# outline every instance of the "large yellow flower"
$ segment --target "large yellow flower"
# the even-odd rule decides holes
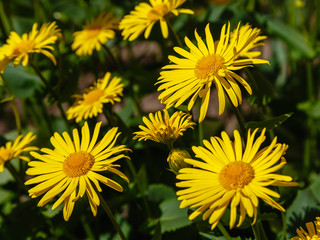
[[[101,45],[106,43],[109,40],[115,38],[115,33],[114,29],[116,29],[118,24],[118,19],[113,16],[113,14],[104,12],[90,22],[88,20],[82,30],[74,33],[74,41],[72,45],[72,50],[76,50],[76,54],[80,56],[87,55],[92,55],[93,50],[100,51]]]
[[[182,136],[184,131],[185,131],[189,128],[193,128],[194,122],[190,121],[192,116],[181,111],[176,112],[170,117],[167,109],[163,109],[163,111],[157,111],[154,115],[151,112],[149,115],[150,121],[147,117],[143,117],[143,121],[147,127],[140,125],[139,127],[142,131],[134,132],[135,136],[134,135],[133,139],[139,139],[139,141],[148,139],[153,141],[162,143],[166,144],[171,148],[173,143],[179,136]],[[163,112],[164,116],[162,116],[162,112]]]
[[[53,47],[50,45],[55,43],[57,39],[61,34],[55,22],[43,24],[39,30],[37,29],[38,25],[37,23],[34,23],[31,31],[29,34],[25,33],[20,37],[16,32],[11,32],[7,41],[7,43],[0,47],[0,71],[2,74],[9,62],[13,61],[14,65],[17,66],[21,61],[23,66],[27,66],[30,58],[30,54],[35,53],[40,53],[48,57],[56,65],[56,60],[52,53],[47,50],[53,50]]]
[[[26,136],[20,135],[12,142],[11,141],[7,142],[5,146],[1,146],[0,149],[0,172],[3,172],[4,166],[4,164],[12,159],[17,158],[27,161],[30,161],[29,157],[22,154],[27,152],[32,151],[38,150],[38,148],[33,146],[29,146],[30,144],[36,137],[32,132],[29,132]]]
[[[68,109],[66,113],[69,120],[75,118],[77,123],[84,119],[91,118],[94,116],[96,117],[98,114],[103,112],[103,104],[108,103],[120,102],[122,99],[118,96],[122,96],[123,87],[124,85],[120,83],[122,79],[118,77],[114,77],[110,80],[111,76],[111,72],[107,72],[103,78],[96,81],[94,85],[86,89],[84,94],[79,95],[75,95],[76,99],[75,103]]]
[[[163,91],[158,97],[168,108],[174,105],[177,107],[191,97],[187,107],[190,111],[198,97],[202,99],[200,111],[199,122],[203,121],[206,115],[208,107],[211,87],[214,83],[217,89],[219,101],[219,114],[223,114],[225,107],[225,90],[233,105],[237,107],[242,101],[241,91],[238,83],[244,86],[248,93],[253,94],[250,85],[241,77],[232,71],[238,70],[256,64],[269,63],[266,60],[246,58],[242,59],[238,59],[243,51],[254,42],[259,32],[249,28],[244,31],[239,32],[239,24],[233,35],[238,37],[230,38],[230,24],[223,26],[219,42],[214,42],[208,24],[205,29],[206,39],[206,45],[195,30],[195,35],[198,47],[197,47],[185,36],[185,44],[190,48],[190,52],[176,46],[174,50],[184,58],[178,58],[174,56],[168,56],[172,64],[163,67],[158,80],[157,84],[159,84],[158,91]]]
[[[191,168],[182,168],[176,178],[182,180],[176,184],[179,187],[186,188],[177,192],[178,200],[182,200],[180,208],[188,207],[197,209],[188,217],[191,221],[203,212],[203,220],[209,219],[212,229],[214,229],[228,206],[230,205],[230,229],[233,228],[237,218],[237,207],[240,206],[240,214],[237,226],[239,227],[244,220],[247,213],[249,217],[253,217],[253,225],[257,217],[258,198],[260,198],[268,204],[281,211],[286,210],[270,197],[280,198],[280,194],[266,187],[269,186],[296,186],[291,177],[275,173],[285,165],[286,161],[283,156],[288,147],[286,144],[277,143],[277,138],[274,138],[270,145],[260,150],[259,149],[265,139],[265,128],[259,137],[254,141],[257,130],[252,133],[248,130],[247,144],[243,153],[242,141],[238,131],[234,130],[234,142],[231,141],[226,133],[222,132],[221,137],[211,137],[210,142],[206,140],[202,141],[205,147],[198,147],[194,146],[192,149],[196,157],[202,160],[185,159],[185,162],[195,167]]]
[[[150,4],[144,2],[137,5],[133,11],[131,11],[129,15],[124,16],[120,23],[119,28],[122,32],[124,39],[128,39],[130,41],[134,40],[140,35],[144,32],[144,36],[147,40],[153,27],[156,22],[160,21],[161,30],[164,38],[168,38],[168,26],[165,18],[166,18],[168,14],[172,13],[177,16],[180,13],[193,14],[193,11],[189,9],[176,9],[181,5],[187,0],[149,0]]]
[[[109,178],[97,173],[106,171],[114,173],[124,179],[128,182],[128,178],[123,173],[116,169],[119,165],[113,163],[122,158],[130,158],[122,153],[129,150],[124,145],[114,146],[117,139],[120,133],[117,133],[117,128],[113,128],[107,132],[101,140],[97,143],[101,122],[96,124],[91,141],[89,128],[86,121],[81,131],[82,135],[81,142],[77,128],[73,130],[73,142],[67,132],[62,133],[62,136],[56,133],[50,139],[54,149],[42,148],[43,155],[36,152],[31,152],[31,156],[39,160],[29,161],[29,169],[25,172],[29,175],[39,175],[25,182],[25,185],[38,184],[29,190],[29,195],[34,198],[44,194],[38,204],[39,208],[45,205],[56,196],[63,192],[53,205],[51,209],[54,209],[64,201],[63,213],[64,219],[68,221],[72,213],[76,201],[86,193],[88,198],[93,215],[96,216],[97,212],[97,207],[101,203],[95,189],[102,191],[98,181],[118,191],[123,192],[122,186]]]
[[[306,223],[307,231],[309,232],[307,232],[301,227],[296,230],[299,237],[294,237],[290,239],[293,240],[316,240],[320,239],[320,218],[318,217],[317,216],[316,221]]]

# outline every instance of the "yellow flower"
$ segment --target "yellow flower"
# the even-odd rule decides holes
[[[261,55],[261,51],[249,51],[256,47],[265,45],[259,41],[261,41],[267,38],[266,36],[260,36],[261,30],[257,28],[252,28],[250,24],[247,23],[246,25],[240,27],[238,34],[238,36],[236,30],[231,33],[231,39],[234,38],[238,37],[240,39],[243,39],[243,41],[239,42],[236,47],[237,52],[240,52],[239,57],[248,58],[252,58],[257,57]],[[254,39],[247,44],[246,44],[251,37]]]
[[[299,237],[294,237],[290,239],[293,240],[316,240],[320,239],[320,217],[316,217],[316,221],[306,223],[306,225],[308,232],[307,232],[301,227],[296,230]]]
[[[74,104],[68,109],[66,113],[69,120],[75,118],[76,118],[76,122],[80,122],[82,119],[86,119],[91,118],[94,116],[96,117],[98,114],[103,112],[103,104],[108,103],[120,102],[121,100],[119,96],[122,96],[123,87],[124,85],[120,83],[122,79],[118,77],[114,77],[110,80],[111,76],[111,72],[107,72],[103,78],[96,81],[94,85],[86,89],[84,94],[78,95],[73,95],[76,99]]]
[[[34,198],[44,194],[38,204],[39,208],[45,205],[56,196],[62,193],[51,208],[54,209],[64,201],[63,212],[64,219],[68,221],[72,213],[76,201],[86,193],[93,215],[96,216],[97,212],[97,207],[101,203],[95,190],[102,191],[99,182],[100,182],[118,191],[123,192],[122,186],[109,178],[97,173],[108,171],[114,173],[129,182],[127,177],[123,173],[116,169],[119,165],[113,163],[122,158],[130,158],[119,152],[130,151],[124,145],[114,146],[117,139],[120,133],[117,133],[117,128],[113,128],[106,133],[101,141],[97,141],[101,124],[101,122],[97,123],[90,142],[90,130],[86,121],[81,131],[82,135],[81,142],[77,128],[73,130],[73,142],[67,132],[62,133],[62,136],[56,133],[50,139],[54,149],[42,148],[43,155],[36,152],[31,152],[31,156],[39,160],[29,161],[29,169],[25,172],[29,175],[39,175],[25,182],[25,185],[38,184],[29,190],[29,195]]]
[[[12,142],[11,141],[7,142],[5,146],[1,146],[0,149],[0,172],[3,172],[4,166],[4,164],[12,159],[17,158],[27,161],[30,161],[29,157],[22,155],[23,153],[31,151],[38,150],[38,148],[37,147],[29,146],[30,144],[36,137],[32,132],[29,132],[26,136],[20,135]]]
[[[268,204],[281,211],[286,210],[270,197],[280,198],[280,194],[266,187],[269,186],[296,186],[291,177],[274,173],[285,165],[286,161],[283,156],[288,147],[286,144],[277,143],[277,138],[274,138],[270,145],[260,150],[259,149],[265,139],[265,128],[259,137],[254,141],[257,129],[251,134],[249,129],[246,147],[243,154],[242,141],[239,133],[236,129],[234,132],[234,142],[231,141],[226,133],[222,132],[221,137],[211,137],[210,142],[206,140],[202,141],[205,147],[198,147],[194,146],[192,149],[196,157],[202,160],[185,159],[186,162],[194,166],[194,168],[184,168],[180,170],[177,179],[183,180],[175,184],[179,187],[186,188],[177,192],[178,200],[182,200],[180,208],[188,207],[193,208],[198,208],[188,217],[191,221],[203,212],[203,220],[209,219],[212,229],[214,229],[228,206],[230,204],[230,229],[233,228],[237,218],[237,207],[240,206],[238,227],[242,224],[245,218],[246,214],[253,219],[253,225],[257,217],[258,198],[260,198]]]
[[[113,14],[104,12],[90,22],[88,20],[82,30],[74,33],[74,41],[72,45],[72,50],[76,50],[76,54],[80,56],[88,55],[92,55],[93,50],[100,51],[101,45],[106,43],[109,40],[115,38],[115,33],[114,29],[117,29],[118,19],[113,16]]]
[[[176,9],[181,5],[187,0],[149,0],[150,4],[144,2],[137,5],[133,11],[131,11],[129,15],[124,16],[119,25],[119,29],[122,30],[122,34],[124,37],[124,39],[128,39],[130,41],[134,40],[140,35],[144,32],[144,36],[147,40],[153,27],[156,22],[160,21],[161,30],[164,38],[168,38],[168,26],[166,20],[167,15],[171,13],[177,16],[180,13],[193,14],[193,11],[189,9]]]
[[[133,139],[138,139],[139,141],[148,139],[157,142],[166,144],[171,148],[173,143],[179,136],[182,136],[184,131],[185,131],[189,128],[193,128],[192,126],[196,124],[191,121],[191,115],[181,112],[183,111],[176,112],[170,117],[167,109],[163,109],[164,116],[162,116],[162,111],[157,111],[154,116],[151,112],[149,115],[150,121],[147,117],[143,117],[143,121],[147,127],[140,125],[139,128],[143,131],[134,132],[135,136],[134,135]]]
[[[185,58],[178,58],[174,56],[168,56],[172,64],[163,67],[158,80],[156,84],[160,84],[158,91],[164,90],[158,97],[168,108],[174,105],[177,107],[191,97],[187,107],[190,111],[198,97],[202,98],[200,111],[199,122],[203,121],[207,112],[209,101],[211,87],[214,83],[218,91],[219,105],[219,114],[223,114],[225,107],[225,90],[233,105],[237,107],[242,101],[241,91],[238,82],[246,89],[249,94],[253,94],[250,85],[241,77],[232,71],[257,64],[269,63],[268,61],[259,59],[237,59],[246,47],[254,42],[258,33],[254,32],[249,39],[248,37],[251,33],[251,28],[247,30],[246,34],[239,33],[239,27],[235,30],[234,35],[239,37],[230,39],[230,24],[223,26],[219,42],[214,42],[208,24],[205,29],[206,37],[206,45],[195,29],[195,35],[197,42],[198,48],[185,36],[186,45],[190,48],[190,52],[176,46],[174,50]],[[242,46],[240,50],[236,46]]]
[[[50,45],[55,43],[57,39],[60,35],[60,29],[58,29],[56,23],[52,22],[43,24],[39,30],[37,29],[38,25],[37,23],[34,23],[31,31],[29,34],[25,33],[20,37],[16,32],[11,32],[7,41],[7,43],[0,47],[0,71],[2,74],[9,62],[13,61],[14,65],[17,66],[21,61],[23,66],[27,66],[30,58],[30,54],[35,53],[40,53],[46,56],[56,65],[56,60],[52,53],[47,50],[53,50],[53,47]]]

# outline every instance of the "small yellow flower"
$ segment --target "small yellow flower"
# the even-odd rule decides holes
[[[118,19],[111,14],[112,13],[107,13],[104,12],[90,22],[88,20],[82,30],[74,33],[74,41],[72,45],[72,50],[75,50],[77,55],[79,56],[92,55],[94,49],[95,50],[100,51],[101,45],[106,43],[109,40],[115,38],[115,33],[114,29],[116,29],[118,24]]]
[[[64,201],[63,214],[65,221],[68,221],[72,213],[76,201],[86,193],[93,215],[96,216],[97,212],[97,207],[101,203],[96,191],[102,192],[99,182],[100,182],[120,192],[124,191],[121,185],[97,172],[104,172],[108,171],[117,175],[129,182],[127,177],[123,173],[116,169],[119,165],[113,163],[122,158],[130,158],[120,152],[131,151],[124,145],[114,146],[117,139],[120,133],[117,133],[118,128],[113,128],[107,132],[101,140],[97,142],[101,124],[101,122],[96,124],[91,140],[89,128],[86,121],[81,131],[82,137],[80,142],[79,133],[77,129],[73,129],[73,142],[67,132],[61,134],[55,133],[50,140],[55,149],[41,148],[42,155],[36,152],[31,152],[32,156],[37,159],[29,162],[29,168],[26,172],[30,176],[38,175],[24,183],[27,185],[38,184],[28,191],[30,196],[34,198],[44,194],[38,204],[39,207],[44,206],[56,196],[62,193],[51,208],[54,209]]]
[[[98,114],[103,112],[103,104],[108,103],[114,104],[114,102],[120,102],[122,94],[124,84],[121,84],[121,78],[117,77],[113,77],[110,81],[111,76],[111,72],[107,72],[103,78],[96,81],[94,85],[86,89],[84,94],[78,95],[73,95],[76,99],[74,104],[68,109],[66,113],[69,120],[75,118],[77,123],[84,119],[92,118],[94,116],[95,118]]]
[[[270,63],[265,60],[248,58],[238,59],[245,50],[255,42],[259,32],[251,29],[247,28],[239,32],[239,24],[233,35],[238,37],[230,38],[230,24],[224,25],[221,31],[220,39],[218,42],[214,42],[208,23],[205,29],[206,41],[206,45],[195,30],[195,36],[198,48],[185,36],[185,44],[190,48],[190,52],[178,47],[174,47],[174,50],[184,58],[180,58],[173,56],[169,56],[169,60],[173,63],[163,67],[158,80],[157,84],[159,84],[158,91],[163,91],[159,96],[161,103],[165,104],[167,109],[172,106],[178,107],[189,98],[191,98],[187,106],[190,111],[198,97],[202,99],[200,110],[199,122],[203,121],[206,115],[209,103],[210,93],[213,84],[216,86],[219,100],[219,115],[223,114],[225,107],[225,91],[229,97],[233,105],[237,107],[242,101],[242,96],[239,84],[243,85],[249,94],[252,94],[251,86],[240,76],[233,71],[257,64]]]
[[[296,230],[299,237],[294,237],[290,239],[293,240],[319,240],[320,238],[320,217],[316,217],[316,221],[306,223],[307,231],[309,232],[307,232],[301,227]]]
[[[202,160],[185,159],[185,162],[195,167],[191,168],[182,168],[177,176],[180,181],[175,185],[185,189],[177,191],[178,200],[182,200],[179,208],[195,208],[195,210],[189,217],[190,221],[204,212],[203,216],[203,220],[208,219],[212,229],[215,228],[228,206],[230,206],[230,229],[234,227],[237,218],[237,214],[240,213],[239,220],[237,226],[238,227],[242,224],[245,218],[246,214],[253,219],[253,225],[256,221],[259,198],[268,204],[284,213],[285,209],[270,197],[280,198],[280,194],[266,187],[269,186],[296,186],[291,177],[275,173],[285,165],[287,160],[283,157],[288,147],[286,144],[277,143],[277,138],[275,137],[270,145],[259,150],[266,137],[265,136],[265,128],[259,137],[254,141],[257,129],[252,134],[249,129],[248,134],[247,143],[243,153],[242,141],[238,131],[234,130],[234,142],[231,141],[226,133],[222,132],[221,137],[211,137],[210,141],[204,140],[203,143],[205,147],[191,147],[196,157]],[[237,209],[238,205],[240,208],[239,212]]]
[[[190,159],[191,157],[188,151],[180,149],[174,149],[172,150],[171,150],[167,159],[167,161],[169,164],[170,170],[176,174],[177,175],[180,169],[188,167],[191,167],[191,165],[185,162],[185,159],[188,158]]]
[[[185,131],[189,128],[193,129],[193,125],[196,124],[190,120],[192,116],[181,111],[176,112],[170,117],[166,108],[161,111],[157,111],[154,116],[151,112],[149,115],[150,121],[147,117],[143,117],[143,121],[147,127],[141,125],[138,127],[142,130],[138,132],[134,132],[135,136],[134,135],[133,139],[138,139],[139,141],[148,139],[157,142],[166,144],[171,148],[173,143],[179,136],[182,136],[184,131]],[[162,111],[164,115],[162,117]]]
[[[144,32],[144,36],[147,40],[154,25],[154,24],[160,21],[161,30],[164,38],[168,38],[168,26],[165,18],[166,18],[168,14],[172,13],[177,16],[180,13],[193,14],[193,11],[189,9],[176,9],[181,5],[187,0],[149,0],[150,4],[144,2],[137,5],[133,11],[131,11],[129,15],[124,16],[120,23],[119,28],[122,32],[124,39],[128,39],[130,41],[134,40],[140,35]]]
[[[30,161],[30,160],[28,156],[21,155],[26,152],[38,150],[38,148],[33,146],[29,146],[30,144],[36,137],[32,132],[29,132],[26,136],[20,135],[12,142],[11,141],[7,142],[5,146],[1,146],[0,149],[0,172],[3,172],[4,166],[4,164],[12,159],[17,158],[21,159],[25,161]]]
[[[16,32],[11,32],[7,41],[7,43],[0,47],[0,73],[3,73],[4,69],[5,69],[9,62],[13,61],[14,66],[17,66],[21,61],[23,66],[27,66],[29,62],[30,54],[35,53],[40,53],[46,56],[56,65],[56,59],[49,50],[53,51],[53,47],[50,45],[55,43],[57,39],[61,34],[55,22],[43,24],[39,30],[37,29],[38,25],[37,23],[34,23],[31,31],[29,34],[25,33],[20,37]]]

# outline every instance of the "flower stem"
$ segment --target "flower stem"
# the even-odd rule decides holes
[[[30,65],[34,70],[42,81],[50,93],[54,98],[55,99],[59,110],[67,128],[68,130],[69,128],[69,124],[66,116],[58,97],[53,90],[53,89],[47,80],[46,80],[37,66],[33,64],[34,63],[30,61]]]
[[[22,189],[26,192],[28,192],[28,190],[26,186],[25,186],[23,181],[16,170],[10,162],[11,161],[9,161],[5,163],[5,167],[9,170],[10,173],[14,178],[19,185],[21,189]]]
[[[15,100],[15,99],[11,92],[7,82],[3,74],[0,74],[0,75],[2,79],[3,84],[7,92],[10,97],[12,96],[12,100],[11,98],[10,102],[15,118],[16,126],[18,134],[19,136],[21,133],[21,121],[17,106]]]
[[[287,229],[286,216],[285,212],[281,212],[282,221],[283,229],[283,240],[286,240],[287,238]]]
[[[111,58],[113,62],[116,66],[120,72],[123,72],[122,66],[121,65],[117,59],[116,59],[110,49],[105,44],[101,44]]]
[[[261,221],[259,221],[255,223],[252,227],[254,235],[256,240],[268,240],[268,239],[263,228]]]
[[[116,221],[114,216],[106,201],[104,199],[99,191],[97,191],[98,195],[100,199],[101,203],[102,206],[112,223],[115,228],[120,236],[122,240],[126,240],[126,238],[119,225]]]
[[[201,122],[199,122],[198,125],[198,134],[199,146],[203,146],[203,140],[204,136],[203,129],[204,131],[203,125],[204,125],[203,121]],[[201,103],[202,102],[198,101],[198,116],[200,119],[200,115]]]
[[[173,28],[170,22],[166,17],[165,20],[167,24],[169,29],[172,33],[176,42],[178,45],[178,46],[182,48],[183,46],[181,41],[175,30]]]
[[[217,225],[219,229],[223,235],[226,240],[232,240],[232,238],[229,234],[225,228],[222,223],[218,222],[218,225]]]
[[[239,125],[240,131],[241,136],[245,139],[246,135],[246,131],[244,118],[243,117],[241,113],[238,108],[239,107],[235,107],[231,101],[228,95],[227,95],[231,106],[232,106],[233,111],[235,114]]]

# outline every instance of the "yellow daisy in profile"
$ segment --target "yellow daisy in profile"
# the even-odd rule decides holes
[[[97,142],[101,124],[101,122],[96,124],[91,140],[89,128],[86,121],[81,130],[82,135],[81,142],[77,128],[73,130],[73,142],[67,132],[62,133],[62,136],[56,133],[50,139],[54,149],[42,148],[42,154],[35,152],[30,153],[36,160],[28,162],[29,168],[26,172],[29,176],[38,175],[24,183],[27,185],[38,184],[28,191],[30,196],[34,198],[44,194],[38,204],[39,208],[45,205],[56,196],[62,193],[51,208],[54,209],[64,201],[63,212],[64,219],[68,221],[72,213],[76,201],[86,193],[93,215],[96,216],[97,212],[97,207],[101,203],[95,190],[102,191],[99,182],[100,182],[120,192],[124,191],[121,185],[107,177],[96,172],[110,172],[119,176],[128,182],[128,178],[123,173],[116,169],[119,165],[113,163],[122,158],[130,158],[122,153],[130,150],[124,145],[114,146],[117,139],[120,133],[117,133],[118,128],[113,128],[107,132],[101,140]]]
[[[137,5],[133,11],[131,11],[129,15],[124,16],[119,25],[119,29],[122,30],[122,34],[125,40],[133,41],[144,32],[144,36],[147,40],[153,27],[156,22],[160,21],[160,25],[163,37],[166,38],[168,37],[168,26],[166,20],[167,15],[171,13],[177,16],[179,13],[193,14],[193,11],[189,9],[176,9],[181,5],[187,0],[149,0],[150,4],[144,2]]]
[[[11,141],[7,142],[5,146],[1,146],[0,149],[0,172],[3,172],[4,166],[6,162],[11,160],[15,158],[18,158],[26,161],[30,161],[29,157],[24,155],[23,154],[27,152],[32,151],[38,150],[38,148],[33,146],[29,146],[30,144],[36,137],[32,132],[29,132],[26,136],[20,135],[12,142]]]
[[[178,137],[183,135],[183,132],[187,130],[188,128],[192,128],[195,123],[191,121],[192,116],[181,111],[176,112],[170,117],[167,109],[163,109],[163,111],[159,111],[154,114],[150,113],[149,118],[143,117],[143,121],[147,127],[140,125],[139,127],[142,131],[134,132],[135,136],[134,135],[133,139],[138,139],[139,141],[148,139],[157,142],[167,144],[171,149],[173,143]]]
[[[257,57],[261,55],[261,51],[249,51],[256,47],[265,45],[264,44],[263,42],[260,42],[268,37],[264,36],[260,36],[261,30],[258,28],[252,28],[250,24],[247,23],[239,28],[238,36],[236,31],[231,32],[231,39],[236,38],[242,39],[244,40],[238,43],[240,44],[237,44],[236,49],[239,53],[240,51],[239,57],[248,58],[252,58]],[[249,44],[244,44],[251,38],[253,38],[253,41],[250,41]]]
[[[106,43],[109,40],[115,38],[115,33],[114,29],[116,29],[118,24],[118,20],[113,14],[104,12],[90,22],[88,20],[82,30],[74,33],[74,41],[72,45],[72,50],[75,50],[77,55],[79,56],[92,55],[94,49],[95,50],[100,51],[101,45]]]
[[[238,83],[244,86],[248,93],[252,94],[251,86],[240,76],[233,71],[257,64],[269,63],[268,61],[259,59],[237,59],[245,48],[253,42],[257,36],[257,32],[251,34],[251,27],[245,34],[239,32],[239,24],[234,34],[237,38],[230,38],[230,24],[222,26],[220,38],[219,42],[214,42],[208,24],[205,29],[206,39],[206,45],[195,30],[195,35],[198,47],[197,47],[185,36],[185,44],[190,48],[190,52],[178,47],[174,47],[174,50],[184,58],[180,58],[173,56],[168,56],[172,63],[162,68],[157,84],[159,84],[158,91],[163,91],[158,97],[168,108],[174,105],[177,107],[191,97],[187,108],[191,110],[197,98],[202,99],[200,111],[199,122],[203,121],[206,115],[208,107],[211,87],[214,83],[217,89],[219,101],[219,115],[223,114],[225,107],[225,91],[229,97],[233,105],[237,107],[242,101],[241,91]],[[251,37],[247,37],[250,33]]]
[[[281,211],[286,210],[270,197],[280,198],[280,194],[266,187],[269,186],[296,186],[291,177],[275,173],[285,165],[286,161],[283,156],[288,147],[286,144],[277,143],[277,138],[275,137],[270,145],[259,150],[266,137],[265,136],[265,128],[259,137],[254,141],[257,129],[251,133],[249,129],[246,146],[243,153],[242,141],[238,131],[234,130],[234,142],[231,141],[226,133],[222,132],[221,137],[211,137],[210,141],[204,140],[203,143],[205,147],[191,147],[196,157],[202,160],[185,159],[185,162],[195,167],[192,168],[184,168],[180,170],[177,179],[182,180],[175,185],[185,189],[177,191],[178,200],[182,200],[180,208],[190,207],[197,209],[188,217],[191,221],[203,212],[203,220],[208,219],[213,230],[230,204],[230,229],[234,227],[237,217],[237,207],[239,206],[240,214],[237,228],[242,224],[245,218],[246,214],[253,219],[253,225],[257,217],[257,209],[260,198],[268,204]]]
[[[300,236],[291,238],[291,240],[316,240],[320,239],[320,217],[318,217],[317,216],[316,221],[306,223],[307,231],[309,232],[307,232],[301,227],[297,229],[297,234]]]
[[[92,118],[94,116],[95,118],[98,114],[103,112],[103,104],[108,103],[120,102],[122,94],[124,84],[121,84],[121,78],[117,77],[113,77],[110,81],[111,76],[111,72],[107,72],[103,78],[96,81],[94,85],[86,89],[84,94],[78,95],[73,95],[76,99],[75,102],[66,112],[68,120],[76,118],[75,119],[77,123],[84,119]]]
[[[11,32],[7,41],[7,43],[0,47],[0,71],[3,72],[9,62],[13,61],[14,65],[17,66],[21,61],[23,66],[27,66],[30,58],[30,54],[35,53],[40,53],[46,56],[56,65],[56,60],[52,53],[49,51],[55,49],[50,45],[55,43],[57,39],[61,34],[59,29],[55,22],[43,24],[39,30],[37,29],[38,25],[37,23],[34,23],[31,31],[29,34],[25,33],[20,37],[16,32]]]

